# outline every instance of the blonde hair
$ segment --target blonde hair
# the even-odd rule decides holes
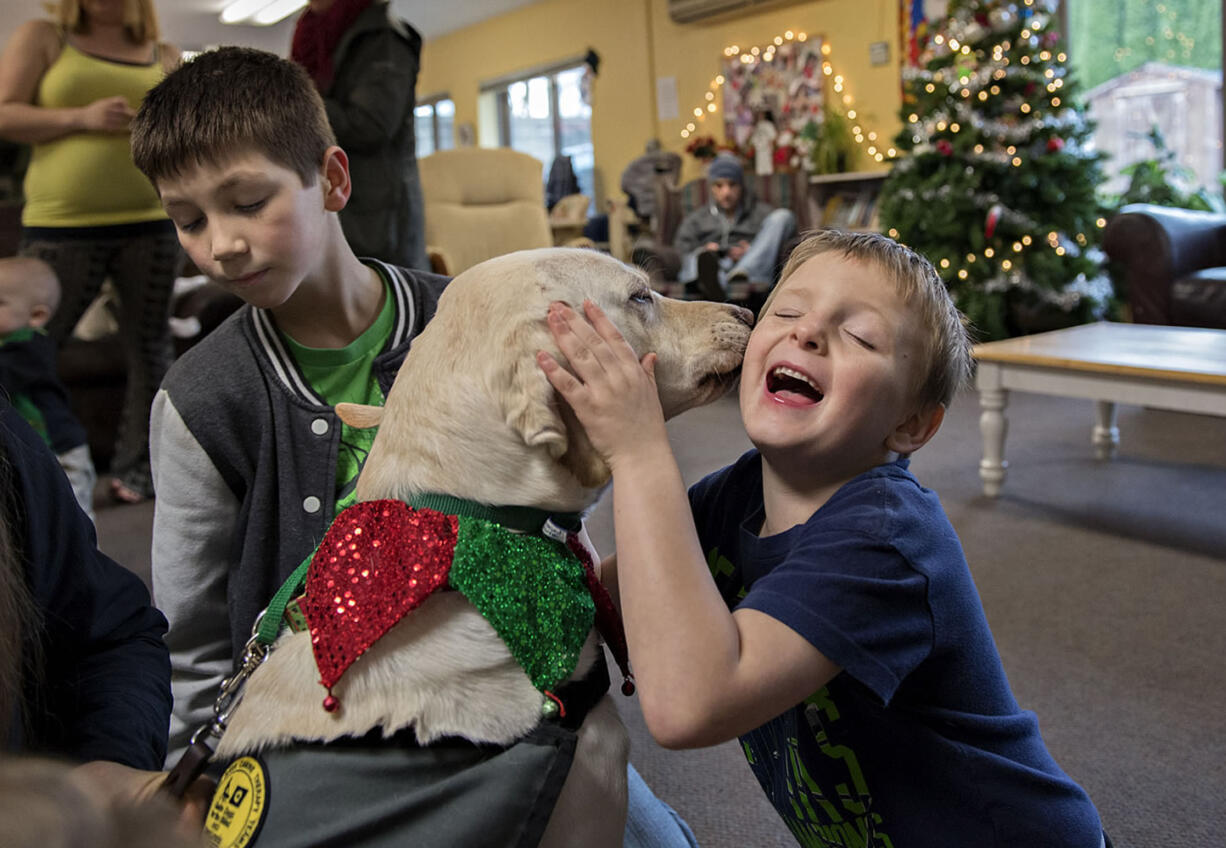
[[[922,408],[938,404],[948,406],[959,389],[968,383],[973,369],[972,342],[967,319],[956,307],[945,285],[931,263],[913,250],[878,233],[863,233],[826,229],[810,233],[791,253],[782,271],[778,284],[772,289],[759,313],[765,314],[778,292],[801,265],[814,256],[828,252],[838,252],[845,258],[872,264],[887,276],[906,305],[912,309],[921,327],[927,331],[922,334],[921,366],[916,385],[916,398]]]
[[[153,0],[124,0],[124,26],[126,34],[135,44],[144,44],[157,41],[160,34]],[[56,18],[64,32],[85,33],[89,32],[89,20],[81,5],[81,0],[60,0],[56,9]]]

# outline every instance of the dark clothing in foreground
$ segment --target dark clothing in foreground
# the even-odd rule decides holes
[[[25,703],[13,718],[5,750],[62,756],[81,761],[110,760],[148,771],[163,767],[171,702],[169,656],[162,639],[167,627],[164,616],[150,604],[150,596],[141,579],[98,551],[94,528],[79,508],[68,482],[49,449],[4,400],[0,405],[0,495],[40,618],[41,665],[36,673],[26,675]]]

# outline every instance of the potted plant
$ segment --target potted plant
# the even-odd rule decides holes
[[[849,121],[843,112],[831,108],[825,110],[821,121],[816,123],[816,132],[813,140],[812,153],[813,171],[818,174],[840,173],[847,170],[854,148],[854,142]]]

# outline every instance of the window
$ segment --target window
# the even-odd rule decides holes
[[[454,145],[453,125],[455,108],[452,100],[446,97],[435,97],[418,104],[414,109],[416,142],[416,155],[421,158],[438,150],[451,149]]]
[[[1112,157],[1105,163],[1108,191],[1119,192],[1125,188],[1125,180],[1118,174],[1126,165],[1158,155],[1148,135],[1155,125],[1180,165],[1189,170],[1190,190],[1201,185],[1220,192],[1218,176],[1223,167],[1222,0],[1066,0],[1069,61],[1083,90],[1090,117],[1096,121],[1095,146]]]
[[[530,154],[541,161],[546,180],[555,157],[569,155],[581,192],[594,200],[594,150],[591,138],[591,108],[584,90],[585,64],[577,62],[526,77],[493,84],[486,89],[486,95],[494,98],[496,105],[499,144]]]

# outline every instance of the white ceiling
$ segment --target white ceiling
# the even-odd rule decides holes
[[[236,44],[260,48],[283,55],[287,54],[296,14],[271,27],[220,24],[218,14],[230,0],[154,0],[163,33],[163,40],[169,41],[184,49],[197,49],[218,44]],[[427,40],[532,3],[537,0],[391,0],[394,11],[412,24]],[[44,0],[3,0],[3,13],[0,17],[0,43],[7,43],[14,30],[27,19],[44,16]]]

